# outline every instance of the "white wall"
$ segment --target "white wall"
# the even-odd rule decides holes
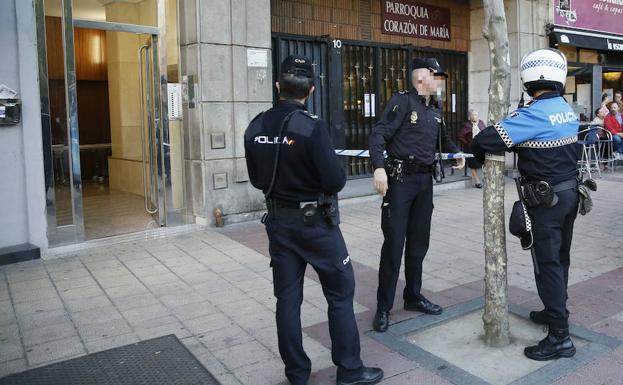
[[[4,84],[17,91],[22,99],[22,123],[15,126],[0,126],[0,247],[4,247],[29,242],[44,249],[47,248],[45,205],[39,95],[37,77],[38,69],[37,65],[36,34],[33,2],[21,0],[0,1],[0,46],[3,50],[0,60],[0,84]]]

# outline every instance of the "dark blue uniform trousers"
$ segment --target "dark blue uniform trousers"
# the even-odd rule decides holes
[[[430,173],[418,173],[404,176],[402,183],[390,177],[388,191],[382,202],[382,218],[381,225],[384,236],[384,242],[382,246],[379,273],[379,284],[377,294],[377,302],[378,310],[387,311],[392,310],[401,264],[401,260],[404,247],[405,261],[405,274],[406,286],[403,293],[404,300],[408,302],[416,301],[419,297],[422,284],[422,264],[429,247],[430,230],[433,207],[433,196],[432,177]]]
[[[339,227],[327,225],[323,223],[311,226],[304,225],[301,218],[270,218],[266,223],[273,274],[274,295],[277,299],[276,310],[276,319],[279,351],[285,366],[285,373],[290,382],[295,385],[306,384],[311,371],[311,363],[303,348],[300,315],[300,308],[303,298],[303,281],[307,264],[311,265],[318,274],[328,306],[329,331],[332,343],[332,359],[342,377],[346,379],[359,374],[363,366],[360,356],[360,344],[358,330],[353,310],[353,300],[355,285],[353,270],[344,240]]]
[[[560,199],[557,204],[551,208],[540,207],[528,208],[528,212],[533,226],[534,248],[536,258],[540,272],[535,278],[537,289],[546,313],[552,321],[551,326],[562,328],[568,327],[568,312],[566,308],[568,279],[570,262],[570,253],[574,222],[576,218],[578,209],[578,192],[575,188],[556,193]]]

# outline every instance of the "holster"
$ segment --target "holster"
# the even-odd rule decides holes
[[[558,198],[552,186],[545,181],[530,181],[522,184],[524,195],[524,201],[527,206],[532,208],[534,207],[541,206],[549,208],[554,206],[558,203]]]
[[[404,175],[407,175],[423,173],[432,173],[436,170],[435,165],[423,165],[419,163],[412,159],[405,160],[394,158],[387,158],[385,162],[385,167],[387,172],[389,176],[395,178],[397,181],[402,182]]]
[[[325,194],[320,194],[318,200],[318,208],[320,209],[322,217],[327,221],[329,225],[333,226],[337,226],[340,222],[340,218],[337,194],[333,194],[329,195]]]

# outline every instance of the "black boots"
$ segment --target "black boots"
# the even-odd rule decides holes
[[[384,332],[388,329],[389,323],[389,312],[387,311],[383,311],[377,310],[377,311],[374,318],[373,325],[373,329],[378,332]]]
[[[538,345],[527,347],[524,350],[524,354],[529,358],[534,360],[543,361],[550,360],[562,357],[571,357],[577,352],[570,337],[568,328],[556,328],[550,325],[548,334],[544,339],[540,341]],[[534,320],[531,313],[530,318]]]

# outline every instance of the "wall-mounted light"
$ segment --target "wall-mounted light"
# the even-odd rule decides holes
[[[603,77],[606,81],[611,82],[615,82],[619,81],[622,75],[622,72],[605,72],[604,74],[603,72]]]

